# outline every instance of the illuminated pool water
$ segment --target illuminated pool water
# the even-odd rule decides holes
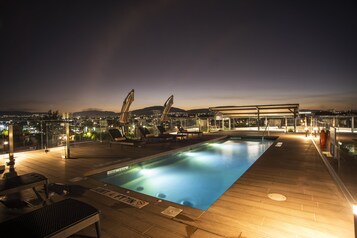
[[[138,192],[165,200],[204,210],[208,209],[269,147],[274,142],[270,140],[261,141],[229,140],[202,145],[194,149],[173,154],[155,159],[155,160],[109,171],[101,174],[95,175],[95,178],[107,183]]]

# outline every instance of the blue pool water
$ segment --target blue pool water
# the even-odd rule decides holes
[[[228,140],[219,142],[206,144],[188,151],[184,151],[166,156],[157,158],[155,160],[109,171],[95,176],[98,179],[104,182],[165,200],[204,210],[206,210],[239,178],[269,147],[274,142],[266,140],[263,142],[258,140],[254,141],[238,140]]]

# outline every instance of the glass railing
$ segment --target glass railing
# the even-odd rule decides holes
[[[352,133],[339,132],[336,127],[336,142],[332,137],[327,130],[326,138],[325,142],[321,133],[314,139],[316,144],[320,149],[324,157],[328,162],[344,185],[349,193],[356,202],[357,198],[357,188],[356,184],[357,178],[357,138],[356,134]],[[333,138],[333,132],[332,135]]]
[[[18,120],[16,121],[3,122],[3,126],[0,132],[0,153],[8,153],[9,149],[9,132],[8,125],[12,125],[13,129],[13,138],[14,152],[33,150],[47,149],[65,145],[67,137],[65,123],[69,123],[70,132],[69,133],[69,140],[71,144],[106,140],[110,139],[107,130],[108,125],[102,126],[99,120],[87,120],[83,121],[71,120],[66,121],[62,120]]]
[[[120,125],[117,118],[96,118],[92,119],[86,118],[82,119],[74,118],[66,120],[59,119],[57,120],[36,120],[32,119],[24,120],[0,121],[1,125],[0,130],[0,154],[9,153],[9,136],[8,125],[12,125],[13,129],[13,138],[14,152],[20,152],[22,151],[48,149],[65,145],[67,140],[66,129],[66,123],[69,123],[69,142],[72,144],[87,143],[109,141],[111,138],[107,130],[114,127],[119,128],[129,138],[140,138],[140,133],[137,126],[141,125],[147,127],[152,134],[160,134],[157,125],[161,124],[157,118],[139,119],[141,120],[133,119],[123,126]],[[173,118],[164,124],[166,131],[173,133],[177,131],[176,125],[181,124],[185,129],[194,130],[207,130],[207,126],[203,122],[196,118]]]

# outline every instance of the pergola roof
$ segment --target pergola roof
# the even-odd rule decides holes
[[[298,114],[299,110],[299,104],[272,104],[270,105],[259,105],[237,106],[226,106],[214,107],[210,107],[209,110],[214,112],[223,116],[232,117],[253,117],[260,116],[265,117],[265,116],[269,117],[276,116],[294,116],[294,117]]]

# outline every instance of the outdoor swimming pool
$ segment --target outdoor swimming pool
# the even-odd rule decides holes
[[[243,140],[229,139],[227,140],[205,144],[192,149],[157,158],[153,160],[136,164],[94,175],[95,178],[103,182],[148,195],[161,199],[204,210],[207,210],[239,177],[275,142],[271,140]]]

